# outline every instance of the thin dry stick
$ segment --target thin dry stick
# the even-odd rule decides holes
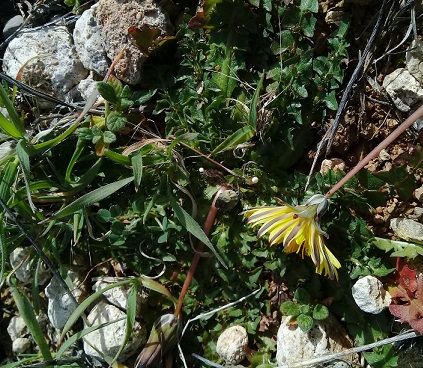
[[[191,282],[197,266],[200,259],[205,246],[203,242],[199,241],[196,252],[184,283],[180,294],[176,308],[174,314],[177,317],[179,317],[184,299],[189,287]],[[205,234],[208,236],[211,230],[217,215],[218,209],[215,204],[217,199],[221,193],[223,189],[219,189],[219,190],[216,194],[212,203],[203,229]]]
[[[380,152],[395,140],[407,129],[419,118],[423,115],[423,104],[411,115],[396,129],[376,147],[362,160],[344,177],[329,190],[325,195],[326,199],[330,197],[347,182],[357,174],[369,161],[378,156]]]

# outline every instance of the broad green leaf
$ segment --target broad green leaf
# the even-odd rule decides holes
[[[211,152],[210,157],[218,153],[235,148],[238,145],[246,142],[254,136],[255,132],[255,128],[249,125],[243,127],[239,129],[228,137]]]
[[[297,303],[290,301],[286,301],[281,304],[281,308],[283,315],[287,315],[286,316],[290,315],[295,317],[299,315],[300,313],[299,305]]]
[[[133,171],[135,188],[138,189],[140,185],[142,177],[143,169],[143,164],[142,155],[139,153],[133,156],[132,156],[131,160]]]
[[[134,180],[133,176],[106,185],[96,189],[80,197],[73,202],[68,205],[60,210],[49,219],[59,219],[72,214],[80,209],[82,209],[102,200],[102,199],[106,198]]]
[[[298,287],[294,293],[294,297],[299,303],[304,304],[309,304],[311,301],[311,297],[308,291],[303,288],[300,287],[299,289]]]
[[[334,110],[334,111],[338,109],[338,103],[336,99],[336,96],[334,90],[327,95],[323,99],[326,105],[329,109]]]
[[[198,223],[183,209],[169,193],[169,197],[171,206],[177,218],[184,228],[209,248],[224,267],[227,268],[223,260],[217,252],[212,244]]]
[[[34,313],[33,307],[31,305],[27,297],[19,292],[18,288],[14,285],[10,285],[12,292],[12,294],[18,308],[20,315],[23,319],[39,349],[45,360],[52,360],[52,356],[49,348],[43,333]]]
[[[4,132],[6,134],[10,135],[11,137],[19,139],[23,138],[23,135],[15,125],[11,122],[0,112],[0,127]]]
[[[300,5],[300,9],[303,11],[309,11],[315,13],[317,13],[319,9],[319,5],[318,0],[301,0]]]
[[[134,93],[131,98],[132,102],[133,100],[134,105],[138,105],[143,104],[147,102],[156,94],[157,90],[158,89],[155,89],[151,90],[146,90],[148,91],[139,90],[135,92]]]
[[[117,95],[113,86],[106,82],[97,82],[97,88],[100,95],[106,100],[111,103],[117,103],[118,99]]]
[[[116,135],[111,131],[105,131],[103,134],[103,142],[106,144],[110,144],[116,141]]]
[[[371,243],[378,248],[387,252],[393,252],[389,255],[392,257],[404,257],[413,259],[420,255],[423,256],[423,245],[419,245],[419,244],[402,241],[400,241],[376,237],[370,241]]]
[[[303,332],[307,332],[312,328],[313,324],[313,319],[311,316],[304,314],[300,314],[297,318],[297,322],[299,327],[300,327]]]
[[[127,122],[127,121],[126,117],[122,114],[118,112],[111,112],[107,117],[106,124],[108,129],[113,132],[118,131],[122,129],[126,126]]]
[[[329,311],[327,307],[323,305],[319,304],[318,304],[314,307],[313,312],[313,319],[318,320],[323,320],[329,317]]]

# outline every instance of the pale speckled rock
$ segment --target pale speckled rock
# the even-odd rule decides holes
[[[353,345],[347,333],[336,319],[331,316],[323,321],[315,321],[312,328],[309,332],[304,332],[296,325],[290,325],[289,322],[292,317],[288,316],[281,324],[277,336],[277,348],[276,359],[279,368],[283,368],[293,364],[298,363],[321,356],[341,351],[352,347]],[[328,365],[333,368],[349,367],[348,363],[340,366],[339,362]],[[346,356],[347,360],[357,361],[357,356]]]
[[[91,78],[87,78],[82,80],[81,80],[77,86],[78,91],[81,95],[84,100],[87,101],[95,91],[96,92],[98,93],[97,86],[97,81],[96,81]]]
[[[9,335],[11,340],[13,341],[22,336],[23,336],[28,333],[28,329],[26,324],[23,318],[19,316],[13,316],[10,321],[7,328],[7,331]]]
[[[223,361],[227,364],[232,365],[240,363],[245,357],[245,346],[248,345],[248,336],[246,331],[244,327],[240,326],[232,326],[224,331],[219,337],[216,346],[216,351]]]
[[[172,34],[173,28],[167,16],[160,6],[153,0],[100,0],[97,4],[95,12],[96,19],[101,31],[102,37],[104,41],[104,48],[110,60],[114,60],[125,45],[126,47],[122,57],[115,66],[114,71],[116,76],[120,79],[129,84],[137,84],[141,81],[142,73],[141,69],[146,57],[137,47],[132,44],[131,38],[128,34],[128,27],[134,26],[140,29],[145,25],[161,29],[166,34]]]
[[[380,313],[390,305],[391,301],[391,295],[384,290],[383,285],[378,279],[372,276],[365,276],[357,281],[352,288],[352,295],[356,303],[360,309],[367,313],[376,314]]]
[[[419,244],[423,244],[423,224],[406,218],[395,218],[390,220],[390,226],[396,235],[404,240],[414,242]]]
[[[54,94],[58,99],[63,99],[66,93],[83,78],[85,78],[88,73],[78,58],[73,46],[72,38],[66,27],[62,26],[53,26],[24,32],[10,42],[4,54],[3,67],[5,73],[15,79],[23,65],[23,73],[21,81],[31,86],[48,94]],[[51,103],[46,103],[40,99],[41,106],[47,106]]]
[[[48,299],[48,305],[47,314],[52,326],[58,329],[62,329],[71,315],[75,310],[77,306],[68,294],[66,293],[56,277],[53,277],[49,284],[45,287],[45,294]],[[78,275],[72,271],[68,271],[68,276],[72,282],[71,292],[79,304],[83,300],[87,292],[84,284],[82,283],[83,277]]]
[[[22,337],[20,337],[13,340],[12,345],[12,350],[16,355],[24,353],[31,347],[31,340],[28,338]]]
[[[131,284],[128,284],[117,287],[115,287],[103,293],[103,295],[109,303],[123,310],[126,310],[128,294],[132,286]],[[93,291],[96,292],[101,290],[117,282],[125,280],[125,278],[111,277],[101,277],[99,278],[94,278],[95,282],[92,287]],[[139,315],[143,303],[146,301],[147,295],[143,293],[142,288],[138,288],[137,293],[137,315]]]
[[[93,71],[102,76],[104,76],[108,70],[109,64],[106,53],[103,47],[104,41],[95,16],[96,5],[93,5],[91,8],[83,12],[80,18],[76,21],[73,36],[76,51],[77,51],[79,58],[86,69]]]
[[[124,340],[126,329],[126,317],[125,313],[116,307],[100,301],[91,311],[87,318],[91,325],[98,325],[107,322],[116,321],[123,318],[123,320],[118,321],[96,330],[87,335],[84,340],[84,350],[86,354],[102,359],[100,355],[91,345],[104,354],[110,357],[114,357]],[[121,363],[129,357],[139,352],[140,347],[146,343],[146,328],[136,321],[135,326],[130,339],[124,348],[118,359]]]
[[[413,75],[422,85],[423,79],[423,42],[419,41],[413,41],[411,46],[406,53],[406,60],[407,68],[411,75]]]
[[[422,186],[418,188],[414,191],[414,193],[413,194],[416,199],[421,203],[423,203],[423,186]]]
[[[9,259],[10,263],[15,272],[16,277],[21,281],[25,283],[31,281],[34,277],[37,265],[37,258],[31,257],[32,248],[26,247],[27,248],[18,247],[10,254]],[[50,273],[48,269],[47,270],[42,262],[40,265],[40,269],[38,273],[39,278],[38,283],[41,285],[45,283],[50,277]]]
[[[410,107],[419,101],[423,101],[423,89],[417,79],[407,70],[403,68],[401,68],[384,77],[383,86],[399,110],[406,112],[410,111]]]

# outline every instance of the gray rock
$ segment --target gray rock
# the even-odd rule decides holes
[[[380,313],[389,306],[391,302],[391,298],[390,294],[385,291],[381,282],[376,278],[372,276],[367,276],[360,279],[356,282],[352,288],[352,295],[356,303],[360,309],[367,313],[376,314]]]
[[[132,44],[132,38],[128,34],[128,27],[133,26],[142,29],[144,25],[161,29],[165,35],[173,33],[173,27],[169,21],[168,17],[155,0],[146,0],[142,1],[134,0],[100,0],[97,4],[95,14],[97,22],[101,30],[102,37],[104,41],[104,47],[110,60],[114,60],[124,46],[125,49],[121,58],[117,63],[114,69],[116,77],[127,83],[132,84],[138,84],[141,80],[142,73],[141,69],[146,57],[137,47]]]
[[[125,313],[116,307],[100,301],[91,311],[87,318],[89,322],[92,326],[98,325],[107,322],[113,322],[100,329],[98,329],[85,336],[84,341],[84,350],[86,354],[102,359],[102,357],[96,350],[110,357],[114,357],[124,340],[126,329],[126,320]],[[140,348],[146,341],[146,331],[145,327],[136,322],[130,339],[117,360],[121,362],[138,352]]]
[[[413,194],[416,199],[421,203],[423,203],[423,186],[422,186],[418,188],[414,191],[414,193]]]
[[[384,77],[383,86],[399,110],[406,112],[410,111],[410,107],[419,101],[423,101],[423,89],[417,79],[407,70],[403,68],[401,68]]]
[[[73,46],[71,36],[65,26],[54,26],[25,32],[10,42],[4,54],[3,66],[4,72],[15,79],[20,71],[23,72],[21,81],[31,86],[48,94],[52,94],[62,100],[67,92],[82,79],[86,77],[88,72],[79,60]],[[47,107],[51,104],[40,100],[41,107]]]
[[[10,255],[9,258],[10,263],[15,272],[16,277],[22,282],[26,283],[33,280],[37,265],[37,257],[31,257],[32,248],[17,247]],[[40,268],[38,274],[39,279],[38,282],[41,285],[45,283],[49,279],[50,275],[49,270],[44,267],[44,264],[40,264]]]
[[[84,100],[87,101],[91,95],[95,92],[99,92],[97,90],[97,82],[91,78],[87,78],[82,80],[81,80],[77,86],[77,89],[81,95]]]
[[[390,226],[396,235],[404,240],[414,242],[419,244],[423,244],[423,224],[417,222],[410,219],[402,218],[395,218],[390,220]]]
[[[240,363],[245,357],[245,348],[248,344],[248,337],[247,332],[244,327],[240,326],[232,326],[224,331],[219,337],[217,343],[216,347],[216,351],[223,361],[227,364],[234,365]]]
[[[77,51],[79,58],[86,69],[93,71],[102,76],[106,74],[109,66],[109,62],[107,58],[106,53],[103,47],[104,42],[95,15],[95,11],[96,5],[93,5],[91,8],[82,13],[81,17],[76,21],[73,36],[76,51]]]
[[[47,314],[51,324],[58,329],[62,329],[71,315],[75,310],[77,306],[68,294],[67,294],[55,276],[52,279],[45,289],[45,294],[48,299],[48,307]],[[70,288],[76,300],[80,302],[86,294],[86,290],[84,285],[82,282],[84,277],[80,277],[72,271],[68,271],[68,276],[72,281],[73,286]]]
[[[420,84],[423,82],[423,42],[419,41],[413,41],[409,51],[406,52],[406,60],[407,68],[411,75],[417,79]]]

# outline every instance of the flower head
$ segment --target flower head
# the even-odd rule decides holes
[[[316,271],[319,275],[323,273],[331,279],[338,278],[337,269],[341,267],[339,262],[326,246],[323,238],[328,236],[321,229],[319,225],[320,218],[326,210],[328,205],[328,200],[322,195],[315,195],[308,200],[304,205],[292,206],[285,204],[277,207],[271,206],[257,207],[246,211],[247,223],[252,225],[263,224],[258,232],[258,237],[268,233],[270,245],[274,245],[282,243],[286,253],[298,253],[301,251],[302,258],[305,255],[311,257],[316,267]]]

